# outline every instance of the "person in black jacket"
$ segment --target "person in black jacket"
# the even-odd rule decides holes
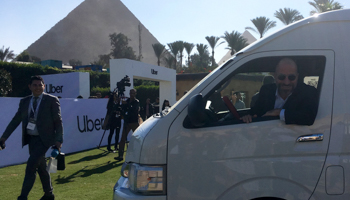
[[[115,159],[119,161],[123,160],[124,148],[128,133],[129,133],[131,129],[134,133],[137,128],[138,128],[139,124],[138,119],[139,121],[139,109],[140,111],[139,101],[136,97],[136,89],[131,89],[129,95],[130,93],[130,97],[124,104],[126,108],[124,118],[124,125],[125,127],[119,145],[119,152],[118,150],[119,157],[115,157]]]
[[[255,104],[250,111],[250,115],[243,116],[242,120],[247,123],[252,122],[252,117],[277,116],[287,124],[309,125],[313,124],[317,114],[318,104],[318,97],[316,88],[307,85],[301,82],[298,82],[298,72],[296,63],[291,58],[283,58],[276,67],[275,72],[275,79],[276,83],[265,85],[260,89],[259,96]]]
[[[120,104],[120,100],[118,96],[118,93],[114,93],[114,94],[110,96],[107,106],[107,113],[110,117],[109,118],[109,122],[110,132],[108,138],[108,142],[107,149],[110,153],[111,152],[115,153],[115,151],[111,149],[111,143],[114,132],[115,131],[116,132],[115,139],[115,150],[118,150],[117,145],[118,145],[120,128],[121,126],[121,115],[122,109]]]

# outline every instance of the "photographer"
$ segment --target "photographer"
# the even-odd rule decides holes
[[[121,122],[122,108],[120,104],[120,99],[118,96],[118,92],[115,92],[110,95],[109,100],[107,106],[107,113],[109,117],[109,122],[110,132],[108,138],[108,144],[107,149],[110,153],[111,152],[115,153],[115,151],[116,150],[118,150],[117,145],[118,145],[120,128],[121,126]],[[111,149],[111,141],[114,133],[114,129],[116,133],[115,137],[115,150]]]
[[[115,157],[115,159],[119,161],[123,160],[124,148],[128,133],[132,130],[134,132],[137,128],[139,125],[138,121],[139,119],[139,112],[140,108],[139,105],[139,101],[136,97],[136,89],[131,89],[129,95],[130,93],[130,98],[125,102],[122,103],[125,105],[126,111],[125,109],[124,124],[125,127],[119,145],[119,157]]]

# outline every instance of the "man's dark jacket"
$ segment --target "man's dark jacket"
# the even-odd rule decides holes
[[[38,114],[36,122],[37,129],[39,133],[40,138],[45,146],[49,147],[55,144],[56,140],[61,143],[63,142],[63,128],[61,116],[60,105],[58,98],[49,94],[43,93],[43,95],[39,107]],[[19,108],[17,112],[7,127],[5,131],[2,136],[4,138],[8,138],[17,127],[22,121],[22,146],[28,144],[29,140],[29,136],[27,133],[27,127],[29,119],[28,112],[29,106],[32,96],[28,96],[20,100]]]
[[[309,125],[313,124],[317,114],[318,106],[318,98],[317,91],[314,87],[307,85],[303,83],[299,83],[295,89],[286,102],[283,107],[285,110],[285,123],[288,124]],[[267,112],[274,109],[275,102],[276,98],[276,84],[269,84],[261,87],[258,98],[255,104],[251,109],[251,116],[256,114],[259,118]]]
[[[127,120],[127,123],[138,123],[139,112],[140,108],[139,104],[139,100],[135,98],[132,102],[130,98],[128,99],[127,100],[127,107],[128,105],[127,109],[128,115],[126,122]]]

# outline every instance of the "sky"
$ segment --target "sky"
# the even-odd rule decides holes
[[[163,45],[179,40],[196,44],[201,43],[208,44],[205,38],[207,36],[223,36],[225,32],[237,31],[241,33],[245,32],[245,27],[255,27],[250,20],[260,16],[264,16],[276,22],[276,26],[266,33],[266,36],[279,30],[285,26],[278,19],[274,17],[274,13],[281,8],[289,8],[298,10],[305,18],[310,16],[310,12],[314,8],[307,2],[311,0],[244,0],[240,1],[236,0],[178,0],[174,1],[162,0],[121,0],[124,4],[158,40]],[[85,0],[37,0],[33,1],[23,0],[0,0],[0,12],[3,19],[0,34],[0,48],[4,47],[13,50],[15,54],[19,54],[37,40],[58,22],[64,18],[76,7]],[[226,42],[215,48],[215,58],[217,62],[228,52]],[[350,0],[335,0],[346,8],[350,8]],[[259,38],[259,35],[251,31],[254,37]]]

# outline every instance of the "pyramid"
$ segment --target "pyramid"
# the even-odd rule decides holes
[[[159,42],[140,22],[120,0],[86,0],[72,11],[63,19],[56,24],[35,42],[29,46],[27,50],[30,55],[39,57],[43,60],[53,59],[54,60],[61,60],[65,65],[71,59],[81,60],[83,64],[89,64],[94,61],[98,60],[98,56],[102,54],[108,54],[111,50],[109,35],[113,33],[122,33],[130,39],[129,44],[135,52],[136,57],[139,55],[139,24],[142,28],[141,33],[142,57],[141,61],[150,64],[157,65],[157,59],[154,53],[152,44]]]

